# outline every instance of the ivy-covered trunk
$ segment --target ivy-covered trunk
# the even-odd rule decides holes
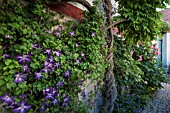
[[[108,28],[106,38],[107,43],[108,47],[109,51],[108,49],[107,57],[109,65],[110,66],[106,69],[106,73],[104,81],[104,85],[106,92],[104,95],[104,101],[103,105],[104,109],[110,112],[111,113],[113,111],[114,107],[114,103],[116,99],[117,95],[117,89],[115,84],[115,80],[113,70],[113,52],[112,54],[113,42],[114,40],[112,27],[111,27],[109,28]],[[103,6],[105,14],[106,20],[106,22],[107,26],[109,26],[113,24],[112,19],[112,7],[111,0],[103,0]]]

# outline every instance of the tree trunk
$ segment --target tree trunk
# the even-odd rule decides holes
[[[116,99],[117,95],[117,89],[115,84],[115,80],[113,70],[113,55],[112,51],[113,47],[113,41],[114,39],[113,34],[113,30],[112,28],[113,26],[110,26],[114,23],[112,21],[112,7],[111,0],[103,0],[103,6],[105,13],[107,24],[107,25],[112,27],[108,27],[108,32],[106,37],[107,43],[109,50],[107,54],[107,58],[109,63],[109,66],[107,70],[106,69],[106,73],[104,81],[106,92],[104,96],[105,97],[104,100],[103,105],[104,109],[108,111],[110,113],[112,113],[114,108],[114,103]]]

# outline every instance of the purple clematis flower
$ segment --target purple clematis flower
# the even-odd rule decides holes
[[[48,93],[50,93],[51,89],[52,88],[47,88],[43,90],[43,94],[46,95]]]
[[[89,103],[92,108],[93,106],[93,102],[91,102]]]
[[[42,71],[46,73],[48,73],[52,70],[48,67],[45,67],[45,68],[40,71]]]
[[[94,32],[90,35],[93,37],[96,36],[96,32]]]
[[[18,97],[23,99],[27,97],[29,95],[27,94],[23,94],[19,95],[20,96]]]
[[[31,107],[31,105],[26,105],[26,101],[25,100],[21,100],[20,105],[19,107],[13,109],[12,111],[15,112],[22,113],[26,113],[26,110],[29,110]]]
[[[54,68],[57,69],[59,68],[61,64],[59,63],[61,62],[58,62],[54,64]]]
[[[79,64],[80,64],[80,60],[76,58],[76,62]]]
[[[54,57],[52,56],[49,57],[51,58],[47,58],[46,61],[50,61],[48,62],[52,63],[54,62]]]
[[[7,54],[3,54],[4,59],[5,58],[9,58],[10,56]]]
[[[63,107],[67,106],[69,102],[70,102],[69,97],[65,97],[64,100],[64,102],[62,104]]]
[[[27,76],[29,74],[23,74],[23,75],[20,73],[18,73],[13,76],[17,77],[14,79],[14,83],[19,83],[24,82],[24,80]]]
[[[76,47],[79,47],[80,46],[80,42],[77,42],[76,45]]]
[[[70,34],[71,36],[75,36],[75,32],[73,31],[71,31]]]
[[[84,59],[85,55],[82,51],[81,55]]]
[[[11,109],[12,109],[18,106],[18,103],[14,101],[12,103],[8,104],[9,105],[4,108]]]
[[[45,99],[50,99],[54,100],[55,96],[55,95],[51,93],[47,93]]]
[[[9,35],[5,35],[5,38],[8,39],[14,38],[13,37]]]
[[[56,31],[55,30],[54,35],[59,36],[60,34],[60,32]]]
[[[20,56],[15,57],[17,58],[19,63],[31,62],[30,55],[30,54],[26,55]]]
[[[39,80],[43,77],[42,72],[35,72],[36,77],[35,78]]]
[[[57,57],[60,57],[61,53],[61,51],[57,50],[59,51],[54,50],[53,53],[56,54]]]
[[[84,88],[81,94],[81,95],[83,98],[84,100],[86,96],[85,92],[85,89]]]
[[[44,53],[50,55],[51,55],[51,49],[47,49]]]
[[[62,31],[62,26],[59,26],[57,30],[60,32]]]
[[[47,108],[43,105],[42,105],[40,109],[42,113],[44,113],[45,112]]]
[[[52,102],[54,106],[59,103],[59,100],[55,99],[54,98],[54,102],[53,100]]]
[[[44,67],[47,68],[51,69],[53,66],[53,64],[52,63],[47,61],[48,59],[44,62]]]
[[[33,36],[37,36],[36,37],[40,35],[36,34]]]
[[[64,75],[65,77],[69,77],[71,75],[71,71],[69,70],[67,70]]]
[[[13,98],[11,97],[7,94],[3,95],[5,96],[0,96],[0,100],[1,100],[6,103],[9,104],[13,102],[14,102]]]
[[[29,69],[28,65],[23,65],[22,68],[24,72],[28,72],[29,70]]]
[[[61,82],[59,82],[55,85],[58,86],[62,87],[64,84],[63,85],[64,81],[64,80]]]
[[[128,100],[127,99],[126,104],[130,104],[130,101]]]

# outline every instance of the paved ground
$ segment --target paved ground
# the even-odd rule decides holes
[[[150,101],[150,105],[149,105],[141,112],[144,113],[170,113],[170,84],[165,84],[164,82],[163,87],[165,87],[161,89],[154,95],[155,97]],[[169,77],[170,79],[170,76]]]

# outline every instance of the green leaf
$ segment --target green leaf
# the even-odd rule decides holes
[[[9,64],[12,63],[12,60],[9,59],[5,61],[6,66],[7,65],[11,65]]]
[[[0,86],[4,85],[5,82],[2,80],[0,80]]]

